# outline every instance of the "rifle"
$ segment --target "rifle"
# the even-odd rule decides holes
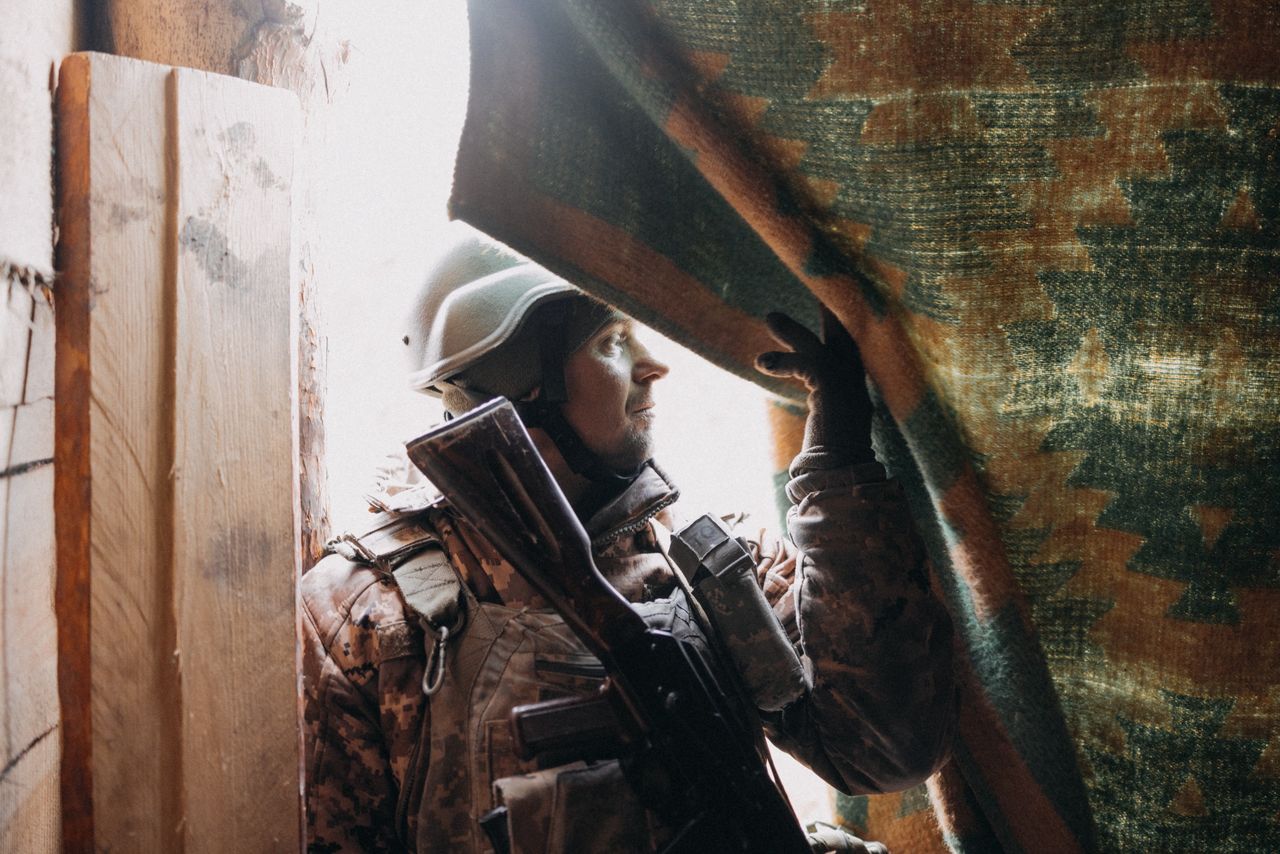
[[[411,460],[448,496],[450,501],[550,603],[580,640],[603,664],[607,675],[602,692],[615,716],[623,769],[644,802],[676,830],[663,852],[741,851],[750,854],[810,854],[804,834],[757,752],[754,731],[742,711],[729,700],[700,656],[668,632],[652,629],[601,574],[593,562],[589,538],[509,402],[498,398],[405,444]],[[578,701],[587,717],[601,705],[598,697]]]

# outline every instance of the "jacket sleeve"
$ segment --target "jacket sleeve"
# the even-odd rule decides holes
[[[793,504],[787,518],[792,542],[762,542],[758,572],[763,588],[813,678],[811,691],[781,712],[766,716],[766,730],[774,743],[804,762],[836,788],[850,794],[901,790],[924,780],[947,760],[956,719],[956,696],[952,671],[952,631],[948,615],[930,589],[925,555],[897,481],[887,481],[878,462],[836,469],[804,471],[787,484]]]
[[[377,668],[367,660],[360,662],[359,638],[345,637],[341,629],[352,629],[350,618],[339,618],[336,628],[333,614],[315,612],[324,605],[307,595],[307,581],[320,567],[305,576],[302,620],[307,851],[312,853],[404,851],[396,835],[397,788],[380,725],[376,694]]]

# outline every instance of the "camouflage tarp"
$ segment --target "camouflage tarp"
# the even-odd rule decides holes
[[[726,367],[750,376],[751,357],[767,346],[761,316],[778,308],[812,321],[821,298],[853,331],[892,420],[886,436],[893,470],[907,482],[967,651],[961,734],[954,762],[924,791],[841,802],[845,820],[903,850],[1024,851],[1280,851],[1280,376],[1280,272],[1280,11],[1268,0],[1096,0],[901,2],[886,0],[472,0],[472,97],[457,170],[453,212],[581,282]]]

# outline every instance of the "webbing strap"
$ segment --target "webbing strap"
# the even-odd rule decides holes
[[[382,512],[373,516],[366,531],[358,536],[346,532],[326,544],[327,550],[341,555],[349,560],[376,566],[386,569],[394,566],[416,552],[439,542],[439,538],[418,512],[409,514]]]
[[[415,555],[392,572],[407,607],[417,614],[427,637],[427,660],[422,683],[424,694],[429,697],[437,693],[443,684],[448,641],[460,633],[466,618],[463,586],[443,549],[431,547]]]
[[[393,575],[406,603],[430,629],[437,633],[448,628],[455,634],[464,611],[462,585],[444,549],[429,546],[392,571]]]

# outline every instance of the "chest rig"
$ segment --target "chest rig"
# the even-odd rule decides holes
[[[410,518],[391,518],[368,534],[333,544],[336,551],[361,562],[375,563],[392,573],[409,613],[422,626],[426,661],[422,686],[429,699],[423,729],[401,786],[396,821],[418,852],[651,851],[668,835],[632,792],[616,760],[557,764],[521,759],[512,738],[510,712],[515,707],[554,699],[595,695],[605,678],[604,668],[553,609],[522,604],[517,607],[486,597],[512,569],[472,550],[440,508]],[[690,643],[714,666],[714,654],[683,590],[673,583],[663,594],[633,605],[647,623]],[[668,564],[662,553],[613,549],[596,557],[602,572],[631,573],[652,563],[651,577]],[[478,569],[485,578],[469,577]]]

